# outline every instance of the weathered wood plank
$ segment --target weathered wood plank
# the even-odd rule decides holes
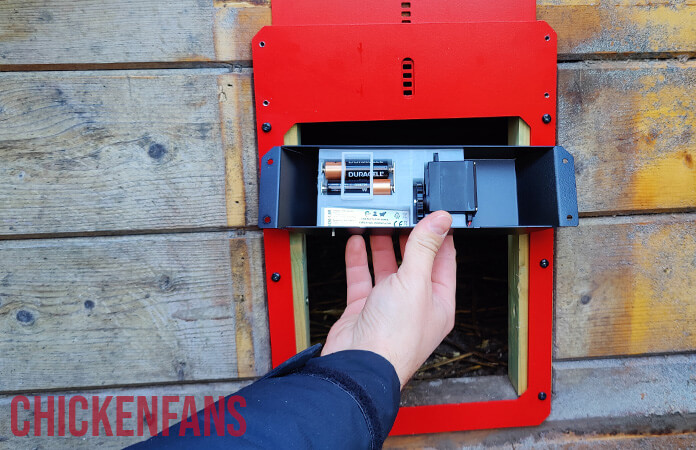
[[[696,214],[682,214],[582,219],[578,228],[561,228],[557,234],[556,275],[556,311],[555,358],[571,358],[685,351],[696,351]]]
[[[554,362],[553,399],[551,414],[541,426],[413,436],[390,437],[384,447],[405,449],[436,448],[458,449],[479,448],[579,448],[583,449],[606,448],[692,448],[696,438],[696,385],[693,378],[696,365],[696,354]]]
[[[696,355],[670,355],[665,356],[558,362],[554,363],[554,396],[551,416],[539,427],[504,429],[389,438],[384,448],[467,448],[484,446],[498,448],[554,448],[570,445],[574,448],[593,448],[601,444],[605,448],[616,448],[617,443],[629,445],[640,444],[646,448],[663,443],[687,449],[694,438],[693,434],[679,435],[696,429],[696,413],[695,406],[696,386],[693,382],[693,368],[696,363]],[[149,396],[158,396],[160,408],[163,396],[179,396],[178,402],[171,402],[170,411],[178,415],[172,422],[180,420],[185,395],[195,396],[195,406],[204,405],[204,396],[216,397],[232,393],[244,386],[247,382],[222,382],[163,386],[43,393],[43,410],[46,411],[46,395],[66,395],[66,401],[78,394],[87,398],[97,395],[102,406],[107,396]],[[16,437],[12,435],[10,417],[12,395],[0,396],[0,443],[6,442],[7,448],[30,449],[44,446],[59,449],[121,448],[145,437],[107,437],[102,427],[100,436],[71,437],[47,437],[46,419],[43,420],[41,436]],[[116,432],[116,397],[106,409],[112,431]],[[27,420],[33,423],[33,404],[31,410],[18,409],[20,424]],[[85,412],[78,408],[77,424],[86,419],[91,426],[92,420],[91,411]],[[137,430],[137,424],[134,416],[124,420],[124,429]],[[135,413],[134,403],[125,402],[123,411]],[[32,393],[28,391],[25,395],[33,402]],[[475,384],[486,384],[482,379]],[[460,395],[471,395],[470,390]]]
[[[587,0],[537,0],[537,19],[547,21],[555,30],[558,36],[558,46],[559,60],[572,60],[604,58],[693,56],[696,52],[696,3],[692,0],[621,0],[609,1]]]
[[[18,405],[18,426],[23,429],[24,421],[29,421],[31,428],[29,435],[25,437],[15,436],[11,428],[11,403],[13,395],[0,396],[0,444],[1,448],[24,449],[48,448],[55,449],[119,449],[151,437],[147,423],[139,423],[137,416],[137,397],[146,397],[149,408],[153,405],[152,397],[156,396],[158,416],[156,426],[157,432],[162,431],[162,408],[164,396],[173,397],[168,399],[169,411],[176,416],[169,421],[170,426],[182,420],[186,397],[193,397],[193,405],[199,410],[205,408],[205,396],[211,396],[216,401],[222,396],[227,396],[248,385],[250,381],[230,382],[202,383],[164,386],[59,392],[40,393],[42,411],[48,411],[48,395],[54,396],[54,436],[48,435],[48,419],[42,419],[40,436],[34,436],[34,394],[30,393],[22,394],[30,400],[30,410],[26,410],[23,404]],[[102,422],[100,426],[100,436],[93,436],[92,431],[93,418],[91,409],[85,411],[78,402],[76,406],[75,427],[80,429],[84,420],[89,426],[86,436],[71,436],[68,418],[65,419],[65,436],[59,436],[58,408],[59,396],[65,396],[65,404],[69,405],[70,399],[81,396],[88,400],[90,409],[93,404],[93,398],[97,396],[99,406],[103,408],[108,396],[112,397],[105,409],[112,435],[108,436]],[[117,435],[117,398],[122,397],[122,410],[126,413],[130,413],[132,417],[121,416],[122,430],[133,430],[133,436]],[[200,422],[201,432],[204,433],[204,424]],[[142,436],[138,436],[141,425]],[[237,410],[243,414],[243,407]],[[126,397],[135,397],[130,401]],[[214,424],[211,429],[215,434]]]
[[[0,188],[0,235],[233,226],[256,223],[256,152],[250,72],[232,73],[221,71],[147,71],[16,74],[0,74],[0,115],[7,118],[0,122]],[[559,142],[575,154],[580,209],[586,216],[623,212],[685,210],[696,208],[696,135],[690,131],[696,127],[696,99],[685,94],[696,84],[696,63],[639,62],[631,63],[610,62],[590,64],[562,64],[559,76]]]
[[[657,211],[696,210],[696,97],[693,93],[696,86],[696,62],[622,62],[572,63],[559,65],[558,143],[566,147],[575,157],[579,210],[583,215],[602,215],[642,211]]]
[[[256,164],[250,72],[234,73],[221,69],[210,70],[8,73],[0,74],[0,218],[0,234],[8,235],[150,229],[245,226],[248,219],[256,221]]]
[[[0,68],[26,65],[134,64],[152,62],[238,62],[251,60],[250,40],[258,30],[272,21],[268,0],[243,2],[219,0],[181,0],[164,4],[153,0],[119,0],[107,3],[89,0],[77,3],[70,0],[53,1],[48,5],[42,2],[10,0],[0,6]],[[589,0],[538,0],[537,17],[555,28],[559,36],[559,56],[561,60],[570,60],[635,56],[693,56],[696,52],[696,5],[692,0],[651,2],[628,0],[601,2]]]
[[[219,102],[221,115],[220,120],[225,158],[226,174],[226,188],[227,226],[239,226],[245,224],[256,226],[258,214],[258,158],[257,153],[255,111],[253,97],[253,84],[250,70],[244,72],[219,75],[218,80]]]
[[[261,251],[261,232],[228,232],[8,241],[0,242],[0,392],[201,380],[217,380],[260,375],[270,368]]]
[[[158,62],[222,61],[227,62],[251,61],[251,39],[261,27],[270,23],[270,9],[266,0],[240,1],[210,0],[180,0],[165,3],[153,0],[120,0],[105,2],[94,0],[54,0],[50,2],[9,0],[0,3],[0,70],[9,66],[26,65],[30,66],[64,64],[71,65]]]

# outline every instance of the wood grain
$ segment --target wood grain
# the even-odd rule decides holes
[[[214,0],[179,0],[165,4],[151,0],[121,0],[105,3],[94,0],[59,0],[50,2],[8,0],[0,6],[0,67],[53,65],[116,64],[141,64],[149,62],[247,62],[251,60],[250,40],[258,30],[271,22],[270,2],[266,0],[236,1]],[[559,59],[566,60],[637,57],[692,56],[696,53],[696,4],[691,0],[642,1],[626,0],[607,2],[584,0],[538,0],[537,17],[554,27],[559,37]]]
[[[167,71],[13,73],[0,75],[0,115],[7,118],[0,122],[0,175],[0,235],[18,235],[237,226],[256,223],[256,147],[250,72],[232,73],[223,70]],[[696,98],[685,94],[696,84],[696,63],[655,62],[562,63],[559,74],[559,142],[575,155],[580,212],[587,216],[646,211],[693,210],[696,206],[696,115]]]
[[[0,392],[96,386],[106,386],[200,380],[222,380],[263,374],[270,368],[261,251],[261,232],[229,232],[9,241],[0,241],[0,378]]]
[[[258,220],[258,157],[253,89],[251,72],[246,70],[241,72],[224,74],[218,77],[218,98],[220,110],[220,123],[222,131],[222,139],[225,157],[226,175],[225,191],[227,208],[227,226],[256,225]]]
[[[696,213],[684,214],[582,219],[579,228],[560,228],[557,235],[556,270],[556,305],[555,358],[572,358],[684,351],[696,351],[696,237]]]
[[[165,3],[153,0],[119,0],[108,2],[96,0],[53,0],[49,2],[34,0],[9,0],[0,3],[0,70],[21,66],[104,64],[162,62],[166,63],[187,62],[247,62],[251,60],[251,39],[261,27],[270,23],[270,9],[267,1],[181,0]]]
[[[558,36],[558,46],[559,60],[583,60],[581,59],[664,57],[691,56],[696,55],[696,3],[692,0],[621,0],[609,1],[587,0],[537,0],[537,18],[551,24]]]
[[[525,448],[566,448],[616,448],[617,443],[648,448],[665,444],[662,448],[688,448],[694,436],[688,433],[696,429],[695,403],[696,385],[692,382],[696,354],[557,362],[554,363],[554,406],[550,417],[540,427],[531,427],[394,437],[388,438],[385,448]],[[65,396],[66,400],[79,395],[90,399],[97,397],[101,407],[109,396],[113,397],[106,410],[112,430],[116,434],[116,396],[147,396],[151,402],[152,396],[157,396],[161,410],[163,396],[179,396],[178,400],[171,403],[170,411],[177,414],[175,421],[180,420],[185,395],[194,396],[195,406],[204,405],[205,396],[229,395],[246,385],[245,381],[182,384],[42,393],[43,410],[46,411],[47,395]],[[11,449],[33,449],[37,448],[65,449],[120,448],[145,438],[106,436],[102,426],[100,436],[72,437],[48,437],[45,418],[39,436],[19,437],[12,436],[10,421],[12,395],[0,396],[0,443]],[[459,386],[454,392],[460,396],[449,399],[456,402],[467,396],[498,396],[498,392],[487,390],[467,390]],[[30,411],[18,408],[20,424],[26,419],[33,423],[33,392],[26,392],[32,404]],[[93,423],[91,412],[78,409],[77,424],[84,420]],[[477,377],[460,384],[480,387],[486,384],[485,377]],[[137,421],[132,417],[124,420],[124,429],[137,430]],[[126,402],[123,409],[127,412],[134,412],[134,402]],[[613,380],[607,384],[596,380]]]
[[[528,378],[528,328],[529,318],[528,314],[529,304],[529,235],[508,235],[508,376],[517,394],[521,395],[526,391]],[[530,145],[531,131],[529,125],[519,118],[508,118],[508,145],[525,146]]]
[[[247,219],[256,222],[256,156],[254,130],[249,123],[252,119],[250,72],[232,73],[225,69],[204,70],[10,73],[0,74],[0,199],[0,234],[8,235],[142,230],[234,226],[246,226]]]
[[[519,396],[527,390],[528,380],[529,326],[529,235],[508,235],[508,376]]]
[[[560,64],[558,110],[559,118],[558,143],[574,154],[579,209],[582,215],[604,215],[645,211],[651,212],[696,210],[696,96],[692,94],[696,85],[696,62],[608,62]]]

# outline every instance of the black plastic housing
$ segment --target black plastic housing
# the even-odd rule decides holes
[[[430,182],[433,186],[454,183],[458,188],[449,190],[445,187],[446,192],[463,192],[463,197],[455,199],[439,198],[428,210],[444,209],[456,214],[477,212],[486,206],[489,218],[485,227],[474,227],[507,230],[544,227],[577,226],[578,222],[577,199],[573,158],[563,147],[465,146],[284,146],[273,148],[262,157],[260,175],[259,228],[279,228],[310,229],[331,227],[317,227],[317,180],[320,149],[336,149],[348,151],[361,151],[368,149],[378,157],[380,149],[417,151],[462,150],[465,171],[473,171],[473,162],[482,161],[505,168],[514,163],[514,170],[501,170],[493,173],[485,183],[475,183],[472,191],[471,184],[476,178],[461,180],[441,166],[424,167],[423,176],[430,170]],[[516,198],[496,195],[496,176],[507,178],[501,181],[511,182],[508,177],[515,177]],[[508,220],[496,223],[494,211],[499,210],[507,214],[513,206],[517,212],[516,223],[511,224]],[[487,205],[481,203],[484,197],[490,199]],[[467,228],[460,225],[455,228]]]

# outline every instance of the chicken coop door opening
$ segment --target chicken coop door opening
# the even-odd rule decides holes
[[[454,328],[418,371],[403,391],[402,403],[409,406],[428,404],[513,398],[517,396],[508,378],[508,241],[506,235],[479,236],[464,232],[455,232],[454,239],[457,255],[456,315]],[[324,343],[330,328],[343,312],[346,304],[346,285],[344,255],[348,234],[337,233],[337,235],[315,234],[307,235],[307,258],[310,344]],[[368,237],[365,236],[369,263],[372,264]],[[394,240],[396,255],[400,254],[396,234]]]
[[[510,305],[509,298],[510,250],[510,238],[504,234],[475,234],[460,230],[453,235],[457,254],[456,326],[418,371],[402,392],[402,406],[408,406],[513,399],[518,395],[510,380],[508,354],[511,341],[508,334]],[[480,118],[476,119],[431,119],[423,120],[302,124],[294,127],[285,144],[320,145],[528,145],[528,127],[518,118]],[[310,344],[325,342],[329,329],[342,313],[346,304],[346,285],[344,255],[348,233],[337,230],[335,236],[320,232],[304,235],[303,261],[305,265],[309,339]],[[401,263],[397,233],[393,237],[397,259]],[[371,265],[369,238],[365,235],[368,257]],[[513,342],[513,359],[517,357],[518,342]]]

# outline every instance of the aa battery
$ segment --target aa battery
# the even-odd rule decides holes
[[[354,180],[367,181],[370,177],[370,160],[345,160],[345,180]],[[393,170],[391,160],[373,160],[372,165],[372,179],[387,179]],[[323,169],[326,180],[341,180],[342,170],[342,165],[341,161],[325,161]]]
[[[372,185],[373,191],[373,195],[391,195],[393,191],[393,186],[391,180],[387,179],[374,179]],[[370,182],[352,182],[344,184],[344,194],[370,194]],[[341,195],[341,182],[328,182],[322,186],[322,193],[330,195]]]

